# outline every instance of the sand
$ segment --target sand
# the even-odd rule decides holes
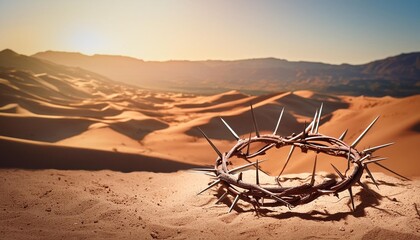
[[[52,239],[69,238],[86,239],[97,238],[128,239],[159,238],[196,239],[233,238],[268,239],[272,238],[291,239],[332,238],[371,239],[420,239],[419,192],[420,163],[417,148],[420,142],[420,95],[403,98],[384,97],[380,98],[327,95],[309,91],[284,92],[261,96],[252,96],[236,91],[207,96],[147,90],[104,80],[93,74],[77,74],[54,64],[54,72],[38,73],[17,69],[0,69],[0,212],[0,239]],[[396,144],[377,152],[378,156],[389,157],[383,164],[413,180],[403,181],[381,168],[372,168],[381,188],[375,190],[369,179],[364,178],[376,193],[376,197],[357,187],[353,190],[356,197],[356,211],[351,213],[348,195],[342,193],[339,198],[323,197],[312,203],[292,209],[280,208],[256,211],[248,204],[240,202],[232,213],[226,213],[232,198],[214,207],[215,196],[222,193],[215,188],[199,196],[195,195],[210,181],[210,177],[189,172],[192,167],[213,165],[216,154],[196,128],[202,128],[222,152],[228,151],[236,142],[221,121],[220,116],[244,139],[253,129],[249,103],[253,104],[260,133],[272,133],[281,109],[286,108],[277,134],[284,136],[300,132],[306,122],[310,122],[317,107],[324,104],[319,132],[337,137],[348,128],[346,142],[351,143],[377,115],[381,115],[378,121],[356,148],[360,150],[389,142]],[[307,177],[312,168],[314,153],[304,154],[297,152],[286,169],[286,177],[295,179]],[[283,148],[261,157],[268,160],[260,166],[270,174],[277,175],[284,163],[288,148]],[[343,171],[347,162],[320,155],[317,170],[320,175],[332,172],[331,162]]]
[[[379,173],[374,173],[381,182],[380,190],[375,189],[373,184],[368,184],[375,193],[376,197],[358,187],[354,187],[356,212],[351,212],[348,194],[343,192],[338,199],[332,196],[324,196],[311,203],[290,210],[285,207],[271,208],[257,212],[247,203],[240,201],[231,213],[227,213],[232,197],[215,206],[216,199],[222,192],[215,187],[199,196],[195,195],[209,183],[209,176],[183,171],[168,173],[139,172],[125,173],[106,170],[98,171],[28,170],[2,169],[0,173],[0,193],[2,197],[0,201],[0,239],[67,239],[71,238],[84,239],[207,239],[307,239],[420,239],[420,214],[415,210],[420,208],[420,178],[407,182]]]

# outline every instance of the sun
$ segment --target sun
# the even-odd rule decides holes
[[[66,42],[67,48],[73,51],[82,52],[86,54],[93,54],[97,53],[106,52],[107,44],[109,40],[106,35],[96,30],[90,29],[78,29],[69,32],[68,36],[65,40]]]

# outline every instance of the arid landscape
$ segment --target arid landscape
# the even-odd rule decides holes
[[[90,56],[78,53],[50,51],[35,53],[32,57],[68,66],[79,67],[128,84],[140,85],[143,87],[162,90],[176,90],[182,92],[193,92],[206,95],[224,92],[234,89],[242,92],[260,95],[282,91],[308,90],[330,94],[347,95],[389,96],[403,97],[417,94],[420,90],[420,74],[418,70],[420,54],[419,52],[406,53],[381,59],[364,64],[355,65],[345,64],[329,64],[318,62],[296,61],[288,61],[284,59],[270,58],[263,58],[223,61],[208,60],[204,61],[146,61],[130,57],[98,54]]]
[[[233,90],[211,95],[148,89],[115,81],[94,72],[19,54],[11,50],[5,50],[0,53],[0,147],[2,154],[0,165],[0,211],[0,239],[75,238],[80,239],[103,238],[123,239],[172,238],[179,239],[194,238],[203,239],[228,238],[267,239],[271,238],[292,239],[340,238],[361,239],[420,239],[420,165],[417,148],[420,142],[420,93],[404,97],[378,97],[330,94],[307,90],[276,92],[260,95],[252,95]],[[344,194],[322,197],[311,203],[291,209],[286,207],[270,208],[257,211],[248,203],[239,201],[231,213],[226,213],[234,199],[228,197],[218,205],[213,204],[222,193],[215,187],[201,195],[195,195],[211,181],[210,177],[189,170],[196,167],[213,165],[217,155],[196,128],[202,128],[221,152],[227,152],[236,142],[221,121],[220,116],[243,138],[248,138],[250,132],[254,133],[250,108],[252,103],[261,133],[271,133],[284,106],[284,115],[277,133],[284,137],[301,132],[305,123],[309,123],[322,102],[324,107],[320,125],[320,133],[338,137],[348,128],[345,142],[353,142],[376,116],[381,115],[378,121],[358,146],[360,150],[391,142],[396,144],[376,152],[379,156],[388,158],[382,164],[412,180],[407,181],[377,166],[371,168],[380,186],[378,190],[366,174],[362,179],[372,191],[355,186],[355,212],[351,210],[349,196]],[[301,184],[310,175],[314,153],[304,154],[297,152],[285,172],[288,184]],[[288,149],[281,149],[264,157],[261,168],[272,176],[262,175],[262,181],[269,182],[278,174],[285,161]],[[343,171],[348,163],[321,154],[318,158],[316,181],[320,181],[333,172],[330,162]]]

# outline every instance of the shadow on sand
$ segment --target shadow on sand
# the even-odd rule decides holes
[[[386,214],[397,214],[403,216],[399,213],[394,211],[389,211],[379,207],[380,201],[386,198],[391,201],[395,201],[395,199],[380,195],[380,194],[369,188],[368,189],[362,188],[354,197],[358,199],[355,203],[355,211],[351,210],[351,200],[346,195],[347,200],[346,204],[349,208],[349,210],[345,212],[341,212],[331,213],[327,210],[322,211],[314,210],[307,212],[293,212],[293,209],[286,212],[279,212],[286,209],[285,207],[278,211],[262,208],[249,208],[249,204],[246,208],[242,208],[240,204],[236,204],[232,209],[240,213],[247,212],[254,212],[259,217],[270,217],[278,219],[287,219],[297,217],[305,220],[322,221],[337,221],[345,219],[349,216],[360,217],[366,216],[366,209],[373,208],[383,212]],[[229,208],[232,203],[232,199],[226,198],[219,204],[225,204]],[[214,196],[220,198],[225,191],[221,188],[219,188]],[[333,204],[340,204],[338,203],[330,203]]]
[[[1,153],[0,168],[44,169],[77,170],[103,170],[105,169],[124,172],[142,171],[157,172],[175,172],[179,170],[191,169],[198,166],[145,155],[124,153],[90,149],[61,146],[45,143],[39,143],[31,141],[18,141],[10,139],[0,138],[0,151]]]

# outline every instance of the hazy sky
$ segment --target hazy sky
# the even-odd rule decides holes
[[[91,54],[97,53],[126,55],[147,60],[185,59],[190,60],[221,59],[236,59],[266,57],[274,57],[293,60],[320,61],[330,63],[363,63],[404,52],[420,51],[420,1],[356,0],[349,1],[337,0],[246,1],[234,0],[152,0],[148,1],[66,0],[0,0],[0,49],[9,48],[23,54],[31,54],[47,50],[76,51]]]

